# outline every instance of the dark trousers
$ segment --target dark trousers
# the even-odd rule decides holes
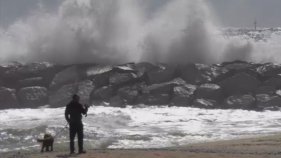
[[[78,144],[79,152],[83,151],[83,126],[82,122],[71,122],[70,125],[70,152],[74,152],[75,150],[74,144],[74,140],[77,133],[78,139]]]

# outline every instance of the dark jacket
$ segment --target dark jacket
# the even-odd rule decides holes
[[[70,123],[78,123],[82,121],[82,114],[86,115],[88,110],[88,108],[83,106],[83,105],[78,102],[72,101],[66,106],[65,113],[65,119]]]

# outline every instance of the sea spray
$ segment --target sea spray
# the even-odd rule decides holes
[[[202,0],[181,0],[165,1],[160,5],[153,9],[148,9],[153,3],[149,1],[115,0],[63,0],[56,11],[47,11],[41,4],[36,11],[31,12],[29,16],[20,19],[6,28],[0,28],[0,45],[1,51],[0,58],[0,62],[15,61],[25,62],[44,61],[67,64],[72,63],[95,62],[100,63],[117,63],[147,61],[155,62],[180,63],[194,62],[209,63],[218,63],[224,61],[240,59],[243,60],[263,62],[278,62],[280,57],[280,34],[269,37],[267,41],[263,41],[257,42],[250,39],[242,39],[244,34],[237,38],[225,38],[224,34],[221,30],[209,4]]]

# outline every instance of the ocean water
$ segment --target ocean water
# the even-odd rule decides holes
[[[281,132],[281,111],[268,111],[260,112],[240,110],[210,110],[193,108],[175,107],[145,107],[135,108],[131,107],[125,108],[120,108],[104,107],[93,107],[89,109],[88,117],[83,118],[86,148],[159,148],[183,145],[210,141],[223,140],[272,134]],[[0,152],[20,150],[39,150],[40,146],[36,141],[36,139],[43,136],[43,133],[50,133],[55,136],[55,148],[62,146],[67,149],[68,145],[68,128],[66,128],[66,122],[64,118],[64,108],[58,108],[54,109],[46,108],[40,109],[22,109],[0,110]]]

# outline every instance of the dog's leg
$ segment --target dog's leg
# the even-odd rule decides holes
[[[50,152],[49,151],[49,147],[50,146],[46,145],[46,151]]]
[[[53,142],[51,145],[51,151],[53,151]]]

